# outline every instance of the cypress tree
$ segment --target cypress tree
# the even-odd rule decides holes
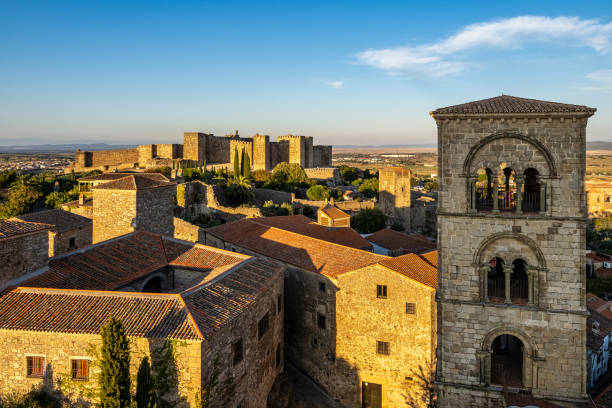
[[[102,344],[101,353],[100,396],[100,404],[101,408],[129,408],[131,403],[129,365],[130,367],[130,349],[129,342],[122,323],[111,315],[105,325],[101,327]]]
[[[240,176],[240,171],[241,169],[240,164],[240,160],[238,150],[236,146],[234,154],[234,177],[236,177],[236,178]]]
[[[250,158],[248,154],[245,149],[244,153],[243,164],[243,177],[246,178],[250,178]]]
[[[144,357],[140,365],[137,376],[136,403],[137,408],[156,408],[154,384],[151,368],[148,357]]]

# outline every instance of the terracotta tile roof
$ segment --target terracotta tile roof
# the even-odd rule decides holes
[[[306,270],[334,277],[340,274],[374,264],[387,257],[379,255],[292,232],[262,224],[256,219],[244,219],[236,222],[229,223],[206,229],[207,233],[219,238],[224,241],[257,253]]]
[[[82,204],[79,203],[79,200],[72,201],[62,204],[62,207],[76,207],[93,206],[93,197],[89,196],[91,197],[85,197],[84,199],[84,203]]]
[[[77,229],[84,226],[92,225],[92,220],[88,218],[66,211],[59,209],[54,209],[52,210],[42,211],[23,215],[16,218],[25,221],[42,223],[52,225],[55,232],[62,232]]]
[[[612,407],[612,384],[608,386],[593,400],[597,408],[608,408]]]
[[[122,173],[105,173],[82,178],[79,178],[78,181],[83,182],[106,181],[111,181],[123,178],[129,176],[135,175],[139,177],[146,177],[155,180],[160,181],[164,181],[168,182],[170,180],[162,174],[158,173],[132,173],[124,172]]]
[[[22,286],[72,289],[113,290],[169,265],[177,265],[208,270],[241,262],[246,258],[238,254],[234,255],[214,248],[184,243],[147,232],[139,231],[62,256],[51,259],[49,263],[49,270],[24,282]]]
[[[182,295],[193,317],[204,337],[208,337],[213,332],[222,327],[245,310],[248,306],[269,289],[273,281],[281,278],[285,268],[279,263],[272,260],[254,259],[241,265],[229,274],[208,284],[185,291]]]
[[[393,258],[387,258],[379,262],[380,265],[395,271],[423,284],[435,289],[437,286],[437,269],[416,254],[408,254]]]
[[[608,261],[612,261],[612,257],[608,255],[596,252],[588,252],[585,256],[595,261],[601,262]]]
[[[15,218],[10,219],[0,219],[0,239],[8,238],[20,235],[32,233],[50,229],[52,228],[52,225],[40,223],[32,222],[28,222]]]
[[[488,114],[511,113],[584,113],[593,114],[596,109],[581,105],[576,105],[522,98],[506,95],[502,95],[496,97],[440,108],[433,111],[431,115],[444,114]]]
[[[601,347],[606,336],[612,332],[612,322],[603,315],[593,310],[590,310],[590,314],[587,318],[587,347],[596,353]],[[597,331],[592,330],[595,322],[598,322]]]
[[[421,254],[419,255],[437,269],[438,267],[438,252],[439,251],[436,250],[428,252]]]
[[[292,216],[278,216],[258,218],[256,222],[273,227],[289,231],[334,243],[358,249],[367,250],[372,250],[372,245],[356,231],[349,227],[332,229],[327,228],[318,224],[311,219],[302,215],[296,215]]]
[[[590,292],[586,294],[586,305],[589,311],[595,312],[600,314],[611,321],[612,321],[612,302],[607,301],[599,297],[594,294]]]
[[[346,213],[335,206],[329,203],[318,209],[318,211],[320,211],[325,214],[332,219],[341,219],[350,218],[350,216]]]
[[[600,279],[607,278],[612,276],[612,268],[605,268],[602,264],[602,266],[596,269],[595,272],[596,276]]]
[[[436,244],[421,234],[406,234],[389,228],[385,228],[366,236],[366,239],[371,242],[386,249],[396,251],[403,250],[407,253],[414,253],[418,254],[429,251],[436,248]]]
[[[145,174],[131,174],[118,179],[97,185],[92,189],[102,189],[125,190],[142,190],[175,185],[177,183],[171,183],[166,180],[151,177]]]
[[[156,338],[197,339],[201,337],[180,296],[169,294],[146,294],[122,292],[78,291],[19,287],[5,291],[0,298],[0,329],[39,331],[44,332],[79,333],[98,334],[102,325],[106,322],[110,314],[121,320],[129,336]]]

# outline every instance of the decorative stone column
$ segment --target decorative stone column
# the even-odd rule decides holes
[[[516,202],[516,214],[522,214],[522,202],[523,196],[522,189],[524,181],[525,180],[521,177],[517,177],[515,178],[516,190],[515,196]]]
[[[480,268],[481,290],[481,301],[484,302],[489,302],[488,293],[488,273],[490,269],[490,265],[481,265]]]
[[[488,373],[487,366],[487,360],[490,360],[490,351],[478,350],[476,353],[479,366],[479,386],[485,386],[489,384],[490,380]]]
[[[511,299],[510,284],[511,280],[512,266],[510,265],[504,265],[503,269],[505,276],[505,299],[504,303],[508,304],[512,303]]]
[[[498,203],[499,195],[498,187],[499,183],[497,176],[494,180],[493,187],[493,208],[492,212],[495,213],[499,213],[499,201]]]
[[[536,278],[537,270],[529,267],[527,268],[528,284],[528,305],[533,305],[534,303],[534,289],[535,291],[534,283]]]
[[[547,197],[546,191],[547,185],[544,181],[540,179],[539,181],[540,187],[540,203],[539,214],[543,216],[546,212],[546,195]]]
[[[472,214],[477,212],[476,201],[476,187],[477,177],[471,176],[469,178],[470,193],[471,199],[471,210]]]

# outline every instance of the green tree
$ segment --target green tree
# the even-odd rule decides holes
[[[23,180],[17,180],[9,189],[9,193],[8,200],[0,205],[0,219],[4,219],[9,218],[29,212],[37,201],[42,195],[40,190],[36,187]]]
[[[100,356],[101,360],[100,365],[101,370],[99,383],[100,389],[99,399],[101,408],[129,408],[131,403],[130,384],[130,375],[129,371],[130,363],[130,345],[124,327],[120,321],[111,315],[105,325],[101,327],[102,344]]]
[[[237,206],[248,203],[254,196],[254,192],[250,181],[241,176],[226,181],[223,185],[223,196],[226,205],[233,206]]]
[[[0,172],[0,188],[5,188],[7,187],[16,180],[17,176],[16,172],[11,170],[3,170],[1,171]]]
[[[428,192],[433,191],[437,191],[438,187],[438,180],[436,179],[432,179],[434,180],[427,181],[424,185],[425,192],[426,191]]]
[[[137,376],[136,403],[137,408],[156,408],[156,398],[154,386],[154,382],[148,357],[144,357],[140,364]]]
[[[272,181],[276,182],[283,186],[287,184],[291,184],[297,186],[303,186],[305,187],[310,185],[310,181],[308,177],[302,167],[298,163],[293,163],[281,162],[275,166],[272,172]]]
[[[50,208],[60,208],[62,204],[67,202],[72,201],[77,199],[79,194],[78,189],[77,188],[67,192],[66,191],[54,192],[50,193],[45,199],[45,205]]]
[[[351,217],[351,226],[360,233],[364,234],[371,233],[375,232],[386,227],[387,216],[378,208],[372,208],[370,209],[363,209],[358,213],[355,216]]]
[[[319,185],[314,185],[308,189],[306,193],[309,200],[316,201],[321,201],[329,199],[331,195],[331,190],[327,186]]]
[[[248,179],[251,175],[250,164],[250,158],[248,152],[245,150],[243,150],[242,169],[242,175],[243,177]]]
[[[351,167],[346,165],[341,165],[340,167],[339,165],[340,174],[342,178],[345,185],[349,185],[360,176],[358,176],[358,171],[355,167]]]
[[[235,147],[234,156],[234,177],[236,177],[236,178],[240,176],[240,169],[241,171],[240,160],[239,155],[237,147]]]
[[[379,190],[378,191],[379,186],[379,182],[378,178],[371,178],[364,180],[364,181],[360,186],[358,190],[365,196],[371,198],[376,196]]]

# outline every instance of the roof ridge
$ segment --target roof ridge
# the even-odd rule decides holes
[[[339,246],[343,248],[346,248],[371,254],[371,255],[380,257],[385,258],[390,258],[390,257],[372,252],[352,247],[325,240],[307,235],[301,234],[291,231],[276,227],[265,224],[255,221],[254,222],[255,218],[248,218],[243,221],[247,221],[266,227],[281,231],[295,235],[297,235],[328,244],[330,245]]]
[[[63,294],[73,296],[95,296],[116,297],[139,298],[158,298],[175,299],[180,296],[176,293],[161,293],[139,292],[131,292],[115,290],[102,290],[80,289],[53,288],[41,287],[36,287],[19,286],[11,288],[7,288],[6,291],[17,291],[21,293],[59,294]]]

